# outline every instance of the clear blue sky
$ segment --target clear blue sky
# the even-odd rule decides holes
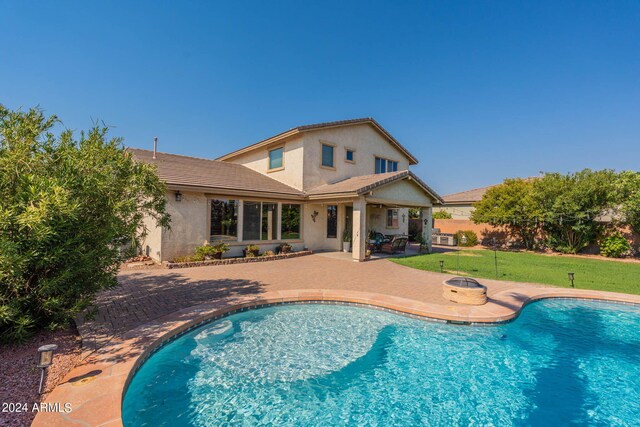
[[[58,115],[69,129],[87,129],[95,119],[104,120],[129,146],[149,148],[157,134],[161,151],[212,158],[298,125],[372,115],[421,160],[413,170],[442,194],[500,182],[505,177],[537,175],[539,171],[571,171],[585,168],[639,169],[640,165],[640,1],[386,1],[343,1],[169,2],[62,1],[38,2],[4,0],[0,4],[0,102],[11,108],[38,106]]]

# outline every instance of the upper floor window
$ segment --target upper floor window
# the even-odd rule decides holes
[[[347,147],[345,154],[345,161],[352,163],[355,163],[355,150],[349,149]]]
[[[375,173],[377,174],[390,172],[394,172],[398,170],[398,162],[396,161],[388,160],[383,158],[375,157]]]
[[[269,151],[269,170],[279,169],[283,168],[283,147],[279,147]]]
[[[323,167],[334,168],[335,166],[335,147],[324,143],[322,143],[322,153],[321,164]]]

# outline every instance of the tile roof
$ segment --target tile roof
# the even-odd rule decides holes
[[[440,203],[443,203],[442,198],[425,183],[414,174],[407,170],[402,171],[391,172],[380,174],[366,175],[353,177],[342,180],[335,183],[322,185],[309,190],[305,193],[309,196],[338,195],[354,194],[361,195],[371,190],[392,182],[408,178],[412,179],[428,193]]]
[[[217,158],[216,160],[226,160],[236,156],[267,145],[286,137],[294,135],[303,132],[326,128],[363,124],[370,124],[386,137],[388,140],[409,158],[410,164],[418,164],[417,158],[413,155],[385,129],[373,118],[368,117],[366,118],[360,118],[337,121],[325,122],[314,124],[298,126],[256,143],[242,148]]]
[[[304,193],[242,165],[226,162],[184,156],[159,152],[154,160],[152,150],[128,148],[136,160],[156,165],[158,176],[168,184],[199,187],[206,189],[241,190],[268,193],[274,195],[298,196],[303,197]]]
[[[488,186],[455,193],[443,196],[444,204],[452,203],[475,202],[480,201],[487,190],[491,188],[497,186],[495,185]]]

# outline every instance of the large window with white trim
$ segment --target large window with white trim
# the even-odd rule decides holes
[[[277,203],[245,201],[243,204],[243,240],[247,241],[254,240],[277,240],[277,230],[278,218]]]
[[[277,240],[277,232],[278,216],[277,203],[262,203],[262,213],[261,236],[261,240]]]
[[[210,232],[210,236],[211,240],[237,240],[238,200],[220,199],[211,199]]]
[[[299,239],[301,236],[300,230],[301,214],[301,204],[287,204],[283,203],[281,213],[281,238],[284,240]]]

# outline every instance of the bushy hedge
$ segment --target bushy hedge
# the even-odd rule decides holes
[[[452,219],[452,214],[448,212],[441,210],[437,210],[439,211],[434,211],[432,215],[433,219]]]
[[[614,229],[624,225],[640,233],[640,173],[632,171],[617,172],[610,170],[593,171],[588,168],[578,172],[566,174],[547,173],[540,177],[525,179],[507,179],[500,185],[490,188],[484,195],[481,201],[475,204],[475,209],[471,218],[475,223],[487,223],[504,229],[512,235],[517,237],[526,248],[531,249],[544,245],[565,253],[576,253],[597,240],[597,236],[603,232],[603,228]],[[612,218],[606,222],[602,221],[605,217]]]
[[[610,257],[619,258],[626,254],[630,252],[631,246],[627,239],[619,232],[616,232],[612,234],[603,238],[599,245],[601,254],[605,256]]]
[[[122,260],[129,254],[120,250],[124,246],[129,246],[144,234],[143,217],[148,214],[163,226],[169,226],[169,218],[165,211],[165,188],[151,166],[136,163],[117,138],[107,139],[107,127],[94,127],[76,139],[71,131],[64,131],[57,137],[52,132],[57,117],[45,117],[40,110],[10,111],[0,104],[0,341],[21,341],[41,327],[57,328],[88,306],[96,293],[116,284],[116,274]]]

